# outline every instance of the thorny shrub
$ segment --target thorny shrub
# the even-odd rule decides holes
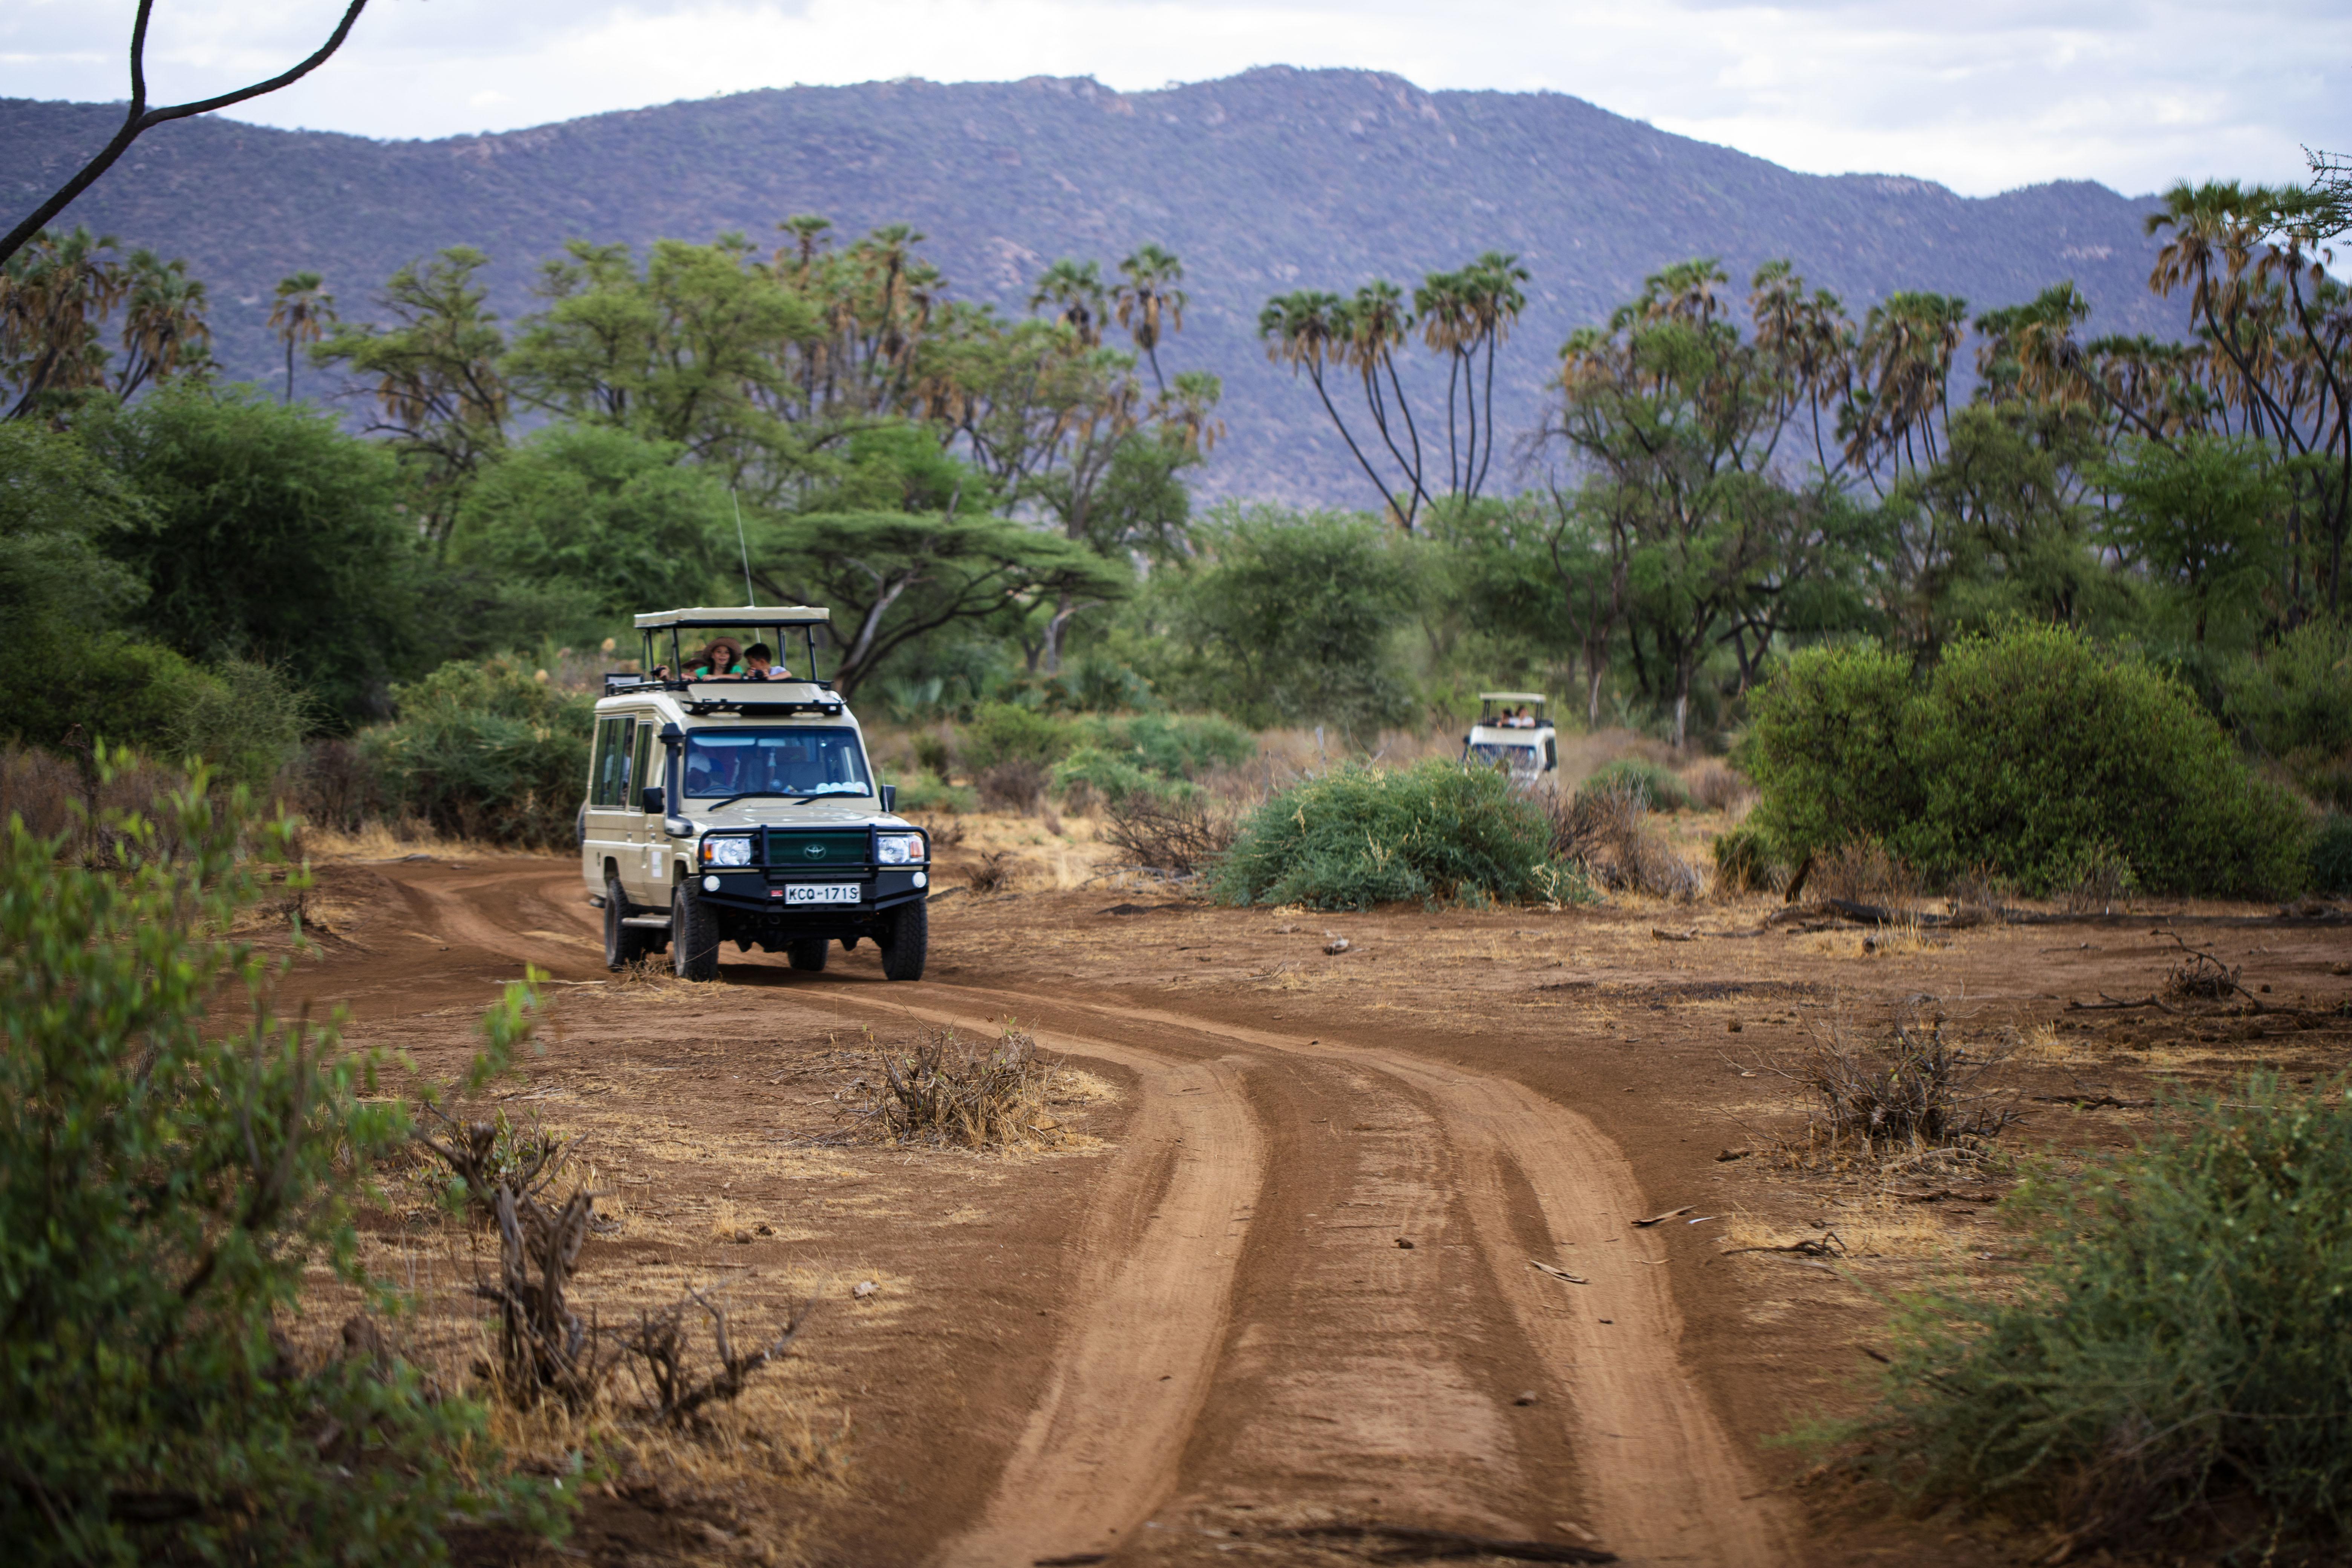
[[[1184,877],[1209,871],[1232,847],[1237,831],[1234,817],[1223,805],[1199,790],[1183,795],[1139,790],[1108,804],[1100,838],[1120,851],[1128,866]]]
[[[870,1077],[860,1077],[844,1093],[844,1120],[850,1134],[895,1145],[1027,1146],[1056,1141],[1062,1127],[1047,1104],[1057,1070],[1040,1058],[1034,1038],[1008,1024],[992,1043],[966,1039],[950,1026],[933,1027],[909,1047],[877,1048]]]
[[[1874,1159],[1945,1149],[1979,1150],[2021,1118],[2012,1093],[2000,1081],[2012,1047],[2003,1041],[1971,1046],[1956,1033],[1948,1034],[1940,1012],[1898,1019],[1885,1037],[1859,1044],[1835,1026],[1791,1058],[1767,1059],[1757,1068],[1802,1088],[1811,1103],[1803,1141],[1807,1157],[1860,1156]]]
[[[2237,1548],[2265,1563],[2340,1562],[2352,1541],[2352,1091],[2343,1080],[2305,1093],[2265,1073],[2215,1097],[2175,1097],[2166,1128],[2136,1152],[2028,1178],[2007,1205],[2032,1242],[2031,1262],[1997,1292],[1940,1289],[1916,1300],[1896,1319],[1882,1401],[1873,1415],[1843,1432],[1924,1507],[1958,1501],[2055,1523],[2070,1553],[2105,1544]]]

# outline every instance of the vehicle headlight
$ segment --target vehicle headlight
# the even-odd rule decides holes
[[[924,858],[921,836],[912,834],[885,834],[877,837],[877,853],[878,863],[886,865],[902,865],[920,862]]]
[[[702,847],[702,857],[704,863],[722,867],[745,867],[751,863],[751,843],[747,837],[715,837],[705,840]]]

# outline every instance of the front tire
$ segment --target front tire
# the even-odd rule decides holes
[[[786,946],[790,965],[795,971],[815,973],[824,971],[827,962],[829,941],[824,938],[810,938],[793,941]]]
[[[718,978],[718,951],[719,940],[715,911],[704,904],[691,880],[680,880],[674,889],[671,916],[671,948],[674,972],[679,978],[698,983]]]
[[[648,934],[644,930],[623,925],[629,908],[625,894],[616,875],[608,875],[605,884],[604,915],[604,958],[608,971],[618,973],[649,952]]]
[[[919,981],[923,975],[927,955],[928,935],[927,903],[919,900],[892,910],[883,931],[877,936],[885,978],[890,981]]]

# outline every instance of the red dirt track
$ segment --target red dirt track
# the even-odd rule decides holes
[[[2008,1540],[1968,1527],[1900,1521],[1799,1483],[1805,1461],[1759,1442],[1816,1409],[1851,1409],[1888,1290],[1999,1254],[1981,1206],[1913,1204],[1842,1272],[1786,1256],[1723,1254],[1734,1226],[1781,1237],[1864,1227],[1837,1190],[1748,1156],[1796,1102],[1754,1063],[1836,1017],[1867,1027],[1916,994],[1984,1032],[2047,1024],[2069,998],[2149,990],[2164,921],[1969,931],[1896,955],[1863,956],[1859,931],[1762,932],[1764,906],[1321,915],[1174,905],[1099,891],[944,897],[933,905],[929,977],[891,985],[868,945],[812,975],[728,949],[718,984],[610,984],[572,863],[516,857],[325,867],[323,957],[297,969],[298,994],[350,1003],[352,1040],[396,1047],[435,1076],[464,1061],[478,1011],[528,963],[557,980],[543,1046],[509,1099],[580,1131],[646,1226],[583,1254],[582,1292],[642,1267],[735,1273],[746,1300],[780,1302],[811,1279],[882,1282],[870,1302],[828,1286],[801,1369],[846,1422],[839,1479],[779,1492],[767,1518],[772,1561],[999,1568],[1048,1561],[1359,1563],[1391,1548],[1301,1530],[1359,1523],[1604,1548],[1629,1563],[2021,1562]],[[1117,1094],[1086,1111],[1076,1146],[1014,1157],[815,1145],[862,1030],[887,1043],[941,1022],[985,1034],[1008,1018]],[[2261,1059],[2303,1073],[2341,1068],[2347,1039],[2342,1026],[2273,1036],[2048,1046],[2028,1088],[2217,1072]],[[2352,985],[2329,969],[2352,952],[2346,927],[2284,926],[2215,937],[2248,976],[2333,1006]],[[683,1524],[594,1505],[572,1548],[609,1563],[729,1560]],[[2031,1138],[2112,1146],[2137,1125],[2123,1114],[2037,1102]],[[699,1223],[720,1194],[774,1235],[736,1243]],[[1693,1215],[1639,1229],[1632,1221],[1688,1204]]]

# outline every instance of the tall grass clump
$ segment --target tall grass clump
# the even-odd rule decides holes
[[[2337,1561],[2352,1541],[2352,1090],[2342,1081],[2311,1094],[2261,1075],[2221,1097],[2176,1101],[2173,1130],[2082,1176],[2029,1181],[2011,1201],[2033,1230],[2036,1260],[2001,1298],[1947,1293],[1918,1299],[1897,1320],[1882,1406],[1862,1431],[1887,1473],[1926,1506],[1965,1501],[2054,1523],[2075,1549],[2137,1541],[2264,1547],[2263,1561]]]
[[[1434,759],[1392,773],[1349,764],[1278,792],[1250,814],[1217,871],[1213,892],[1222,902],[1360,910],[1388,901],[1514,902],[1558,898],[1558,868],[1552,864],[1550,826],[1541,808],[1512,790],[1505,773]]]
[[[1762,795],[1749,821],[1796,864],[1847,843],[1873,839],[1937,887],[1974,869],[1989,869],[2036,895],[2073,883],[2088,858],[2121,863],[2137,886],[2154,892],[2258,895],[2294,889],[2304,882],[2309,825],[2291,795],[2251,773],[2225,734],[2182,684],[2138,658],[2106,654],[2067,627],[2019,625],[1953,645],[1924,686],[1901,657],[1873,647],[1820,648],[1799,653],[1756,699],[1742,763]]]
[[[440,1560],[450,1523],[488,1517],[554,1531],[565,1495],[537,1480],[506,1479],[478,1403],[426,1386],[415,1370],[386,1356],[306,1352],[282,1331],[299,1326],[307,1273],[317,1266],[383,1298],[361,1268],[353,1211],[369,1194],[369,1171],[406,1142],[405,1111],[377,1097],[377,1058],[344,1048],[334,1029],[277,1017],[269,990],[283,967],[226,934],[289,848],[294,824],[255,815],[243,790],[216,795],[201,771],[149,815],[127,811],[93,824],[104,859],[68,853],[70,835],[40,836],[12,817],[0,844],[0,1533],[9,1563],[102,1564],[169,1563],[404,1563]]]

